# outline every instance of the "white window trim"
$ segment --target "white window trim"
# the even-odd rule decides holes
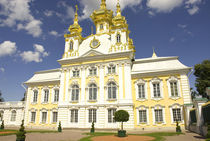
[[[42,90],[41,104],[48,104],[50,101],[50,88],[46,87],[45,86]],[[48,98],[48,102],[44,102],[45,90],[48,90],[49,92]]]
[[[109,79],[104,88],[106,96],[106,101],[117,101],[118,99],[119,91],[119,87],[118,83],[113,79],[115,78],[110,78],[112,79]],[[110,82],[114,82],[116,85],[116,99],[109,99],[108,96],[108,85]]]
[[[29,118],[30,123],[36,123],[37,115],[37,109],[31,108],[33,109],[29,109],[29,114],[30,120]],[[35,112],[36,113],[35,118],[35,122],[32,122],[31,120],[31,116],[32,116],[31,112]]]
[[[184,124],[183,111],[183,106],[177,103],[174,104],[170,106],[169,107],[170,111],[171,123],[172,124],[176,124],[176,120],[174,123],[173,118],[173,109],[176,108],[180,108],[181,109],[180,113],[181,111],[181,122],[178,122]]]
[[[87,98],[86,98],[88,102],[97,102],[97,101],[99,97],[99,86],[98,88],[97,84],[95,80],[90,82],[89,82],[86,88],[86,94]],[[89,97],[89,87],[91,84],[95,84],[97,89],[96,98],[96,100],[90,100]]]
[[[69,90],[69,102],[72,103],[79,103],[80,99],[81,90],[80,85],[76,82],[75,82],[71,84]],[[79,87],[79,93],[78,100],[72,100],[72,88],[75,84],[76,85]]]
[[[158,105],[154,105],[156,106],[152,107],[153,119],[153,125],[162,125],[166,124],[165,113],[165,106]],[[156,123],[155,114],[155,110],[157,109],[162,109],[162,112],[163,116],[162,114],[163,118],[163,122],[159,124],[160,123]]]
[[[10,116],[10,120],[8,120],[12,123],[18,122],[17,121],[17,117],[18,113],[17,110],[16,111],[15,109],[11,110],[10,114],[11,112]],[[14,110],[15,112],[15,119],[16,120],[12,121],[12,114]]]
[[[59,123],[58,122],[58,110],[57,109],[53,109],[51,112],[50,121],[50,123],[55,124]],[[53,112],[57,112],[57,122],[53,122]]]
[[[31,104],[37,104],[38,103],[39,93],[39,89],[36,87],[32,89],[32,93],[31,98],[30,100]],[[37,98],[37,102],[33,102],[34,96],[34,91],[37,91],[38,93]]]
[[[69,119],[68,121],[71,125],[75,126],[73,125],[78,125],[80,122],[80,112],[79,108],[75,107],[73,107],[69,110],[68,119]],[[78,122],[71,122],[71,110],[78,110]]]
[[[167,84],[168,90],[169,98],[176,100],[180,98],[181,96],[180,82],[181,81],[177,78],[173,76],[171,77],[167,80]],[[171,88],[170,83],[171,81],[176,82],[177,82],[177,88],[178,96],[172,96],[171,92]]]
[[[151,95],[151,99],[156,100],[160,100],[164,98],[163,89],[163,83],[161,79],[157,78],[153,78],[150,82],[150,89]],[[154,90],[153,85],[155,83],[159,83],[160,89],[160,98],[155,98],[154,95],[153,88]]]
[[[81,74],[81,72],[80,68],[74,67],[71,71],[70,77],[71,76],[73,78],[80,78]],[[73,76],[73,71],[79,71],[79,76]]]
[[[108,110],[111,109],[116,109],[117,112],[119,110],[117,106],[113,105],[108,107],[107,108],[105,114],[106,120],[106,124],[113,125],[117,125],[119,123],[115,122],[110,122],[112,123],[108,122]]]
[[[99,72],[98,73],[99,69],[97,66],[90,66],[87,68],[88,72],[88,77],[93,77],[98,76]],[[96,75],[90,75],[90,70],[92,69],[95,68],[96,70]]]
[[[40,112],[40,122],[39,120],[40,124],[49,124],[48,123],[48,118],[49,114],[48,116],[49,113],[47,109],[41,109]],[[47,112],[46,121],[45,123],[42,122],[42,112]]]
[[[117,71],[117,67],[116,63],[110,63],[106,66],[105,73],[107,75],[117,75],[118,74]],[[115,68],[115,73],[109,73],[108,70],[109,67],[111,67],[114,66]]]
[[[51,101],[53,104],[57,104],[59,101],[60,96],[59,98],[60,92],[60,88],[57,86],[56,86],[51,90],[53,90],[52,94]],[[55,99],[55,90],[58,90],[59,91],[58,100],[56,103],[54,97]]]
[[[99,119],[98,115],[99,117],[98,111],[99,113],[99,109],[93,106],[89,106],[91,107],[87,108],[86,116],[87,118],[86,117],[86,122],[89,126],[88,127],[93,124],[89,122],[89,110],[92,109],[96,109],[96,122],[94,123],[96,127],[98,122],[99,124]]]
[[[149,125],[149,107],[141,106],[137,107],[136,108],[137,122],[137,125],[142,125],[140,126],[145,125]],[[139,110],[146,110],[147,122],[143,123],[139,121]]]
[[[140,79],[136,81],[135,84],[136,98],[136,100],[140,101],[144,101],[148,99],[147,88],[147,81],[143,80],[144,79]],[[138,87],[138,85],[140,85],[143,84],[144,86],[145,98],[139,98]]]

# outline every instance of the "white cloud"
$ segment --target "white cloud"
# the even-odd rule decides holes
[[[188,0],[185,2],[186,6],[185,6],[187,10],[190,15],[193,15],[199,12],[199,8],[198,5],[201,4],[202,0]]]
[[[49,17],[53,15],[53,11],[49,10],[45,10],[44,13],[45,16]]]
[[[1,57],[14,54],[15,53],[17,49],[16,44],[15,42],[8,41],[4,41],[4,42],[0,44],[0,57]]]
[[[27,63],[29,62],[33,62],[33,61],[38,63],[43,61],[43,57],[49,56],[49,53],[45,51],[44,47],[42,45],[34,44],[34,51],[25,51],[20,54],[20,56],[23,58],[21,59]]]
[[[156,11],[157,12],[162,12],[166,13],[170,12],[175,8],[181,6],[183,2],[183,0],[147,0],[147,6],[152,9]]]
[[[5,72],[5,70],[2,66],[0,69],[0,72]]]
[[[41,35],[42,31],[41,27],[40,27],[42,23],[41,21],[34,18],[31,14],[30,7],[30,3],[34,0],[1,0],[0,3],[1,10],[0,13],[1,18],[0,19],[0,26],[7,26],[13,28],[17,28],[18,30],[22,29],[27,31],[27,33],[35,37],[39,37]]]
[[[178,24],[177,26],[184,29],[185,28],[188,26],[184,24]]]
[[[148,13],[149,15],[154,16],[156,14],[152,11],[148,11]]]
[[[49,32],[50,35],[54,36],[58,37],[56,36],[60,36],[57,31],[52,30],[52,31]]]
[[[170,42],[174,42],[175,40],[174,36],[173,38],[172,36],[169,41]]]

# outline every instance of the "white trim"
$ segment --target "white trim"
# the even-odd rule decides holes
[[[137,121],[137,125],[145,125],[143,124],[149,125],[149,107],[144,107],[146,106],[142,105],[138,107],[136,107],[136,109]],[[148,120],[144,123],[140,123],[139,118],[139,110],[146,110],[146,120]]]
[[[181,96],[180,82],[181,81],[177,78],[173,76],[172,76],[167,80],[167,84],[169,97],[170,98],[175,100],[180,98]],[[170,82],[177,82],[177,88],[178,96],[172,96],[171,93],[171,89]]]
[[[136,100],[141,101],[146,101],[144,100],[148,99],[147,88],[147,81],[146,81],[142,79],[137,79],[139,80],[135,81],[135,88],[136,96]],[[143,84],[144,86],[144,88],[145,98],[139,98],[138,85],[140,85]]]
[[[150,81],[150,85],[151,99],[154,100],[160,100],[164,98],[163,89],[163,84],[162,80],[156,77],[151,80]],[[160,97],[156,98],[154,96],[153,88],[154,90],[153,85],[155,83],[159,83],[160,91]]]

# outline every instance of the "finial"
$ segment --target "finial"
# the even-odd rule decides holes
[[[153,46],[153,53],[152,58],[157,58],[157,56],[155,52],[155,48]]]
[[[106,9],[106,0],[101,0],[101,3],[100,8],[102,9]]]
[[[75,15],[74,24],[78,24],[78,15],[77,10],[78,12],[78,6],[76,4],[75,9],[76,7]]]
[[[93,35],[93,26],[91,26],[91,35]]]
[[[121,16],[121,11],[120,4],[119,0],[117,0],[117,16]]]

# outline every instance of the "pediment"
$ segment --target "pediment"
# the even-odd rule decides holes
[[[86,57],[93,56],[103,55],[103,53],[93,50],[91,50],[89,51],[83,55],[82,56],[82,57]]]

